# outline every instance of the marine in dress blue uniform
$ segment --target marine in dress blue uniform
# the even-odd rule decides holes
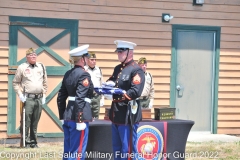
[[[130,154],[130,158],[136,159],[132,155],[137,152],[136,146],[137,134],[137,130],[139,123],[142,119],[141,107],[138,107],[135,114],[131,114],[131,109],[129,109],[129,102],[136,99],[141,96],[145,82],[145,78],[143,70],[139,67],[137,63],[134,62],[133,57],[133,51],[136,44],[131,42],[125,41],[117,40],[113,42],[118,46],[115,52],[119,53],[118,54],[118,58],[121,63],[115,67],[112,76],[108,79],[106,83],[115,83],[114,87],[122,89],[126,91],[126,93],[121,95],[117,94],[113,94],[111,108],[109,114],[109,118],[112,122],[112,142],[114,157],[115,160],[120,160],[128,159]]]
[[[70,51],[69,53],[71,57],[71,61],[74,65],[74,68],[66,72],[63,79],[61,87],[58,94],[57,101],[59,113],[59,117],[63,125],[62,125],[64,133],[64,148],[63,159],[66,160],[85,159],[85,155],[88,138],[89,128],[89,124],[92,120],[92,114],[90,105],[93,94],[93,84],[91,80],[91,76],[84,69],[84,65],[86,65],[87,57],[89,56],[88,49],[89,45],[84,45]],[[69,102],[66,104],[67,97]]]

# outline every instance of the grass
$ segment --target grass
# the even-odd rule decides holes
[[[200,160],[211,159],[216,160],[214,159],[223,160],[240,160],[240,141],[238,142],[203,142],[199,143],[193,142],[188,142],[186,146],[186,155],[186,160]],[[189,157],[187,157],[188,156],[189,154]]]
[[[29,160],[27,159],[34,160],[61,160],[62,158],[63,147],[63,143],[61,142],[51,142],[49,143],[39,143],[39,147],[41,148],[21,148],[20,149],[19,144],[1,144],[0,147],[0,160],[7,160],[11,159],[16,160]]]
[[[185,155],[179,155],[179,157],[185,157],[186,160],[205,160],[209,159],[214,160],[216,159],[221,160],[240,160],[240,141],[238,142],[200,142],[202,143],[196,142],[188,142],[186,146],[186,150]],[[7,160],[11,159],[16,160],[24,160],[28,159],[33,160],[58,160],[62,159],[63,143],[61,142],[51,142],[49,143],[40,143],[39,146],[41,148],[33,148],[35,149],[29,148],[27,149],[23,148],[19,148],[19,144],[0,144],[0,160]]]

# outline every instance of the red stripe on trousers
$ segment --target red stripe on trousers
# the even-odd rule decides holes
[[[82,148],[84,135],[84,130],[80,131],[83,132],[81,134],[79,147],[78,152],[79,153],[80,153],[82,152]],[[78,155],[78,160],[80,160],[80,157]]]
[[[132,145],[132,133],[130,129],[130,134],[129,143],[128,147],[129,145],[129,152],[130,154],[129,155],[131,155],[130,150],[134,151],[133,150]],[[131,156],[129,156],[128,159],[129,160],[131,160]],[[133,129],[133,128],[132,127],[132,129]]]

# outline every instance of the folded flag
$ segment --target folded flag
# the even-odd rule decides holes
[[[114,94],[118,94],[121,95],[126,93],[126,91],[118,88],[108,87],[94,87],[95,92],[98,94],[112,94],[110,95]]]

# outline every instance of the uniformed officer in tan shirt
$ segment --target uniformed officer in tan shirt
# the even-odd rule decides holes
[[[147,65],[147,61],[145,57],[141,57],[138,61],[138,65],[142,68],[145,74],[145,82],[143,91],[140,98],[139,97],[140,105],[143,108],[151,108],[153,107],[154,93],[154,84],[152,76],[149,72],[146,71]]]
[[[26,146],[24,147],[30,147],[34,148],[38,147],[37,142],[37,126],[40,119],[41,114],[42,110],[42,105],[44,105],[45,104],[47,88],[47,76],[45,67],[42,63],[36,62],[37,56],[37,55],[33,49],[34,48],[29,48],[26,52],[26,56],[27,62],[23,63],[18,67],[13,80],[13,87],[15,91],[19,97],[22,103],[24,103],[25,109],[25,142]],[[29,128],[30,130],[30,135],[29,132]]]
[[[91,79],[93,83],[94,87],[101,87],[102,85],[103,79],[103,75],[101,69],[97,66],[96,65],[96,54],[93,52],[89,52],[90,56],[88,59],[88,65],[84,66],[85,70],[91,75]],[[104,96],[100,95],[99,95],[95,92],[94,91],[93,98],[91,104],[92,114],[93,118],[98,119],[99,117],[99,115],[100,107],[104,105]]]

